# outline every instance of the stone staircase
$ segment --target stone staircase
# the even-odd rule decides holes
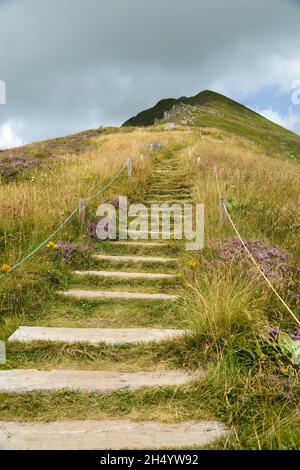
[[[91,421],[87,420],[55,421],[47,423],[34,423],[4,422],[0,423],[0,448],[7,449],[147,449],[205,446],[224,436],[228,432],[226,426],[220,423],[207,421],[166,424],[154,421],[138,422],[120,419],[116,420]],[[52,392],[62,390],[97,393],[107,393],[119,390],[133,390],[171,386],[178,387],[201,378],[203,371],[192,373],[181,370],[137,371],[128,373],[102,370],[57,370],[16,369],[0,371],[0,393],[21,394],[35,392]],[[164,256],[157,256],[156,250],[175,242],[151,241],[125,241],[113,242],[113,246],[124,249],[124,254],[113,254],[95,253],[94,259],[102,268],[84,271],[78,270],[73,272],[74,277],[85,280],[85,285],[94,279],[113,282],[146,280],[153,283],[153,291],[157,282],[172,282],[176,280],[176,257]],[[83,328],[35,326],[20,326],[9,339],[9,344],[20,343],[26,345],[33,342],[71,344],[103,344],[109,347],[116,345],[161,343],[185,336],[189,332],[178,329],[138,328]],[[90,287],[71,289],[56,294],[67,299],[83,299],[87,301],[100,302],[104,299],[111,299],[115,302],[150,301],[176,302],[179,296],[174,293],[117,290],[118,286],[103,290],[95,287],[93,283]],[[177,162],[174,158],[157,164],[156,173],[148,189],[146,197],[148,202],[191,202],[191,195],[187,184],[179,187],[176,176]],[[153,251],[153,255],[132,255],[133,249]],[[134,269],[138,266],[150,266],[151,271]]]

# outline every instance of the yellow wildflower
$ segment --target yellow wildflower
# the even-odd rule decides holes
[[[93,179],[93,174],[89,173],[85,175],[84,175],[83,179],[86,181],[89,181]]]
[[[197,264],[197,262],[193,260],[191,260],[187,262],[187,266],[191,268],[196,268]]]
[[[48,247],[46,248],[53,249],[54,249],[54,250],[58,248],[57,244],[52,241],[50,241],[46,246]]]

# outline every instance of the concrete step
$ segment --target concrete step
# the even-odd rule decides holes
[[[193,375],[180,370],[151,372],[122,373],[106,371],[66,370],[55,370],[49,371],[25,369],[19,369],[17,370],[8,370],[0,371],[0,393],[21,393],[38,391],[51,392],[67,389],[72,391],[89,392],[107,393],[122,389],[134,390],[146,387],[180,386],[192,380],[200,377],[200,375]]]
[[[194,421],[171,424],[161,423],[153,421],[135,422],[127,420],[109,420],[97,421],[81,420],[79,421],[59,421],[43,423],[0,422],[0,441],[2,450],[96,450],[157,449],[200,448],[208,445],[228,434],[226,426],[215,421]],[[98,458],[100,463],[109,464],[107,455]]]
[[[170,201],[170,198],[172,198],[176,199],[177,203],[181,203],[184,201],[191,201],[192,197],[190,194],[179,194],[181,193],[175,194],[167,194],[163,195],[163,194],[158,195],[157,193],[150,193],[146,196],[151,200],[153,200],[153,198],[155,198],[161,203],[169,203],[165,201]]]
[[[166,188],[166,182],[164,181],[160,182],[157,182],[148,187],[148,189],[160,191],[160,190],[164,192],[168,191],[169,193],[176,192],[184,192],[182,191],[190,192],[190,186],[187,186],[189,185],[179,187],[174,184],[175,185],[170,185],[170,182],[168,188]]]
[[[187,332],[183,330],[160,329],[148,328],[129,328],[125,329],[103,328],[67,328],[45,327],[31,327],[21,326],[11,335],[8,341],[11,342],[15,341],[27,343],[34,341],[45,341],[71,343],[79,343],[98,344],[103,343],[111,345],[120,344],[141,344],[164,341],[184,336]]]
[[[152,215],[154,215],[155,215],[155,219],[159,214],[161,220],[163,216],[166,213],[170,212],[171,215],[173,215],[173,213],[169,208],[169,211],[166,211],[166,210],[162,212],[161,210],[158,210],[156,214],[153,210],[153,214],[151,214],[151,212],[149,209],[149,214],[146,216],[143,215],[139,217],[139,220],[145,223],[148,221],[149,223],[151,220]],[[128,230],[132,230],[129,226],[128,229]],[[133,219],[136,220],[136,218]]]
[[[191,199],[169,200],[163,200],[165,201],[155,199],[151,199],[147,201],[147,204],[162,204],[162,203],[170,205],[177,204],[188,204],[192,203],[192,201]]]
[[[137,239],[142,239],[144,240],[150,238],[156,239],[161,237],[167,240],[171,239],[174,235],[173,230],[170,230],[170,232],[156,231],[146,230],[148,231],[134,230],[129,230],[128,229],[127,234],[130,237],[134,237]],[[125,233],[127,232],[120,232],[121,235],[121,233]]]
[[[132,279],[152,279],[156,280],[165,279],[171,279],[176,277],[176,275],[161,273],[128,272],[114,271],[75,271],[72,273],[81,276],[87,276],[100,277],[109,278]]]
[[[93,257],[98,260],[106,260],[116,262],[145,262],[166,263],[175,262],[178,260],[175,258],[164,257],[138,256],[125,256],[107,255],[97,254],[93,256]]]
[[[147,192],[147,197],[152,199],[156,197],[161,198],[171,198],[169,197],[176,198],[185,198],[187,199],[192,197],[192,195],[190,192],[172,191],[165,191],[162,189],[159,190],[151,189],[151,191]]]
[[[166,191],[160,190],[160,192],[153,190],[152,190],[147,193],[147,195],[150,197],[167,198],[179,196],[188,198],[191,197],[191,193],[189,192],[184,192],[179,190],[177,191]]]
[[[159,212],[162,213],[166,212],[168,213],[170,212],[170,208],[161,207],[162,205],[167,204],[166,202],[162,201],[155,201],[151,202],[151,201],[149,202],[148,200],[148,204],[155,204],[159,206]],[[149,211],[151,208],[152,207],[149,207]],[[172,211],[171,212],[172,214]]]
[[[112,243],[117,246],[126,246],[145,247],[158,247],[156,248],[163,247],[169,247],[174,245],[172,243],[172,245],[168,243],[158,242],[150,242],[144,241],[146,242],[133,241],[135,242],[129,241],[117,241]]]
[[[159,293],[155,294],[149,293],[114,291],[87,290],[73,289],[72,290],[57,292],[60,295],[77,298],[84,299],[101,299],[105,298],[110,299],[136,300],[166,300],[173,301],[177,299],[177,296],[173,295]]]

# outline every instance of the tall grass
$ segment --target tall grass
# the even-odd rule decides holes
[[[299,369],[291,366],[288,359],[272,346],[267,333],[267,327],[276,326],[286,331],[295,326],[295,322],[261,277],[255,277],[246,263],[215,263],[209,248],[194,258],[197,268],[189,268],[183,261],[186,283],[184,308],[188,316],[192,333],[188,345],[189,350],[197,351],[200,366],[212,364],[204,382],[197,391],[199,401],[208,403],[211,410],[217,411],[219,418],[229,423],[232,431],[231,437],[225,444],[225,448],[236,449],[299,449]],[[228,221],[223,225],[219,223],[219,197],[214,174],[211,168],[217,165],[222,194],[228,198],[231,216],[245,239],[261,239],[271,246],[277,245],[287,250],[294,262],[299,261],[300,247],[299,239],[300,217],[300,166],[295,162],[273,158],[264,154],[243,140],[230,137],[218,142],[204,138],[182,153],[182,162],[194,172],[195,201],[205,203],[205,232],[207,246],[212,239],[221,239],[236,235]],[[200,155],[202,164],[198,166],[195,159]],[[300,306],[296,305],[293,310],[298,314]]]
[[[260,237],[268,240],[273,243],[278,243],[286,248],[296,255],[300,254],[299,232],[300,226],[300,194],[299,190],[300,170],[299,164],[295,162],[273,158],[256,150],[250,145],[236,138],[230,138],[219,143],[215,143],[209,140],[204,140],[196,144],[193,148],[194,155],[201,155],[204,167],[212,167],[217,164],[223,195],[236,203],[237,208],[234,213],[234,217],[245,237]],[[211,171],[199,167],[195,180],[197,199],[204,202],[206,207],[209,236],[217,233],[219,228],[217,222],[217,204],[218,196],[214,177]]]
[[[90,243],[88,228],[90,221],[95,220],[97,206],[102,202],[123,194],[133,201],[140,201],[144,194],[148,178],[152,175],[153,160],[146,143],[157,140],[163,143],[166,149],[184,145],[186,138],[186,132],[167,133],[137,130],[125,132],[107,134],[103,137],[94,137],[92,148],[79,154],[61,154],[56,160],[51,160],[49,169],[39,169],[33,172],[30,179],[0,185],[0,267],[4,264],[12,266],[30,252],[42,241],[46,239],[77,206],[80,198],[85,198],[95,193],[110,181],[126,162],[130,155],[133,159],[133,177],[129,180],[126,169],[110,188],[89,204],[86,224],[82,228],[75,216],[55,238],[86,245]],[[50,251],[44,248],[11,275],[8,275],[0,281],[0,314],[11,316],[27,315],[37,311],[62,280],[64,273],[63,266],[57,266],[53,263]],[[145,158],[141,159],[141,153]]]
[[[180,257],[183,301],[173,309],[179,324],[182,318],[192,331],[188,338],[157,348],[158,360],[187,368],[205,367],[206,375],[200,382],[179,390],[129,393],[102,397],[59,395],[60,407],[55,416],[77,417],[79,412],[85,418],[103,411],[105,417],[112,406],[114,412],[144,419],[147,415],[161,419],[196,419],[205,416],[215,417],[227,423],[232,431],[230,438],[217,446],[233,449],[277,449],[300,448],[299,422],[298,371],[265,343],[265,327],[272,326],[291,327],[292,323],[284,308],[260,278],[253,278],[247,266],[211,264],[212,259],[208,248],[201,253],[193,253],[193,264],[188,263],[191,254],[182,253]],[[161,132],[158,127],[95,138],[95,148],[79,155],[64,155],[48,172],[40,170],[36,172],[34,180],[8,184],[0,188],[0,227],[2,238],[1,262],[11,264],[47,235],[76,206],[79,198],[94,193],[114,175],[131,154],[134,159],[134,177],[130,182],[124,174],[114,186],[90,207],[88,217],[94,217],[96,206],[103,200],[123,193],[139,201],[146,192],[148,179],[153,173],[153,160],[177,156],[182,163],[175,177],[178,181],[178,187],[190,184],[194,191],[194,200],[205,204],[206,220],[206,242],[234,235],[230,224],[219,225],[218,196],[215,179],[212,172],[196,165],[194,157],[201,156],[204,167],[218,166],[222,192],[229,199],[233,218],[241,232],[246,238],[262,239],[271,245],[276,244],[286,248],[295,260],[300,252],[298,229],[300,222],[299,195],[300,167],[293,162],[269,157],[241,139],[228,137],[216,142],[207,138],[201,139],[197,130],[178,129],[173,132]],[[39,319],[46,303],[51,301],[58,286],[64,282],[64,268],[54,263],[44,249],[38,256],[3,282],[0,286],[2,331],[6,333],[26,319]],[[6,397],[7,416],[32,417],[32,396],[30,400],[21,398]],[[86,231],[74,220],[60,236],[66,239],[88,243]],[[52,418],[57,406],[54,395],[35,398],[41,407],[38,416]],[[145,152],[144,143],[154,140],[163,142],[165,149],[154,158]],[[117,354],[112,357],[115,363],[123,357]],[[136,307],[140,319],[146,314]],[[138,157],[143,153],[147,156],[143,161]],[[136,351],[129,358],[135,358]]]
[[[0,232],[2,236],[2,260],[6,262],[13,262],[23,253],[24,249],[30,248],[46,236],[64,220],[78,204],[79,198],[87,197],[96,192],[114,176],[124,164],[130,155],[134,157],[135,175],[133,181],[128,181],[125,170],[123,174],[110,190],[95,201],[93,208],[110,194],[126,192],[129,196],[134,195],[138,188],[146,179],[151,169],[151,164],[149,158],[142,162],[138,157],[142,137],[138,135],[133,139],[126,135],[114,135],[107,141],[99,138],[97,147],[91,151],[78,155],[71,155],[63,156],[46,171],[37,170],[30,181],[11,183],[0,186]]]

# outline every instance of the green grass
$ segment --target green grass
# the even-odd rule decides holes
[[[187,114],[183,109],[174,119],[179,125],[182,120],[188,119],[190,124],[206,129],[212,127],[228,133],[244,138],[272,154],[278,155],[295,159],[300,161],[300,137],[292,132],[277,125],[251,110],[228,98],[217,93],[209,91],[204,91],[191,98],[182,97],[178,99],[169,99],[163,100],[158,103],[152,108],[142,112],[125,122],[123,126],[148,126],[153,125],[156,119],[163,119],[164,113],[171,110],[174,105],[184,104],[193,107]],[[222,141],[222,136],[213,134],[215,139]],[[204,130],[203,135],[209,135],[209,132]]]
[[[146,370],[159,370],[172,369],[180,367],[194,369],[200,366],[197,360],[197,351],[193,348],[188,350],[186,341],[181,339],[174,341],[168,341],[157,344],[122,345],[110,346],[104,344],[94,345],[79,344],[74,345],[70,344],[46,342],[35,342],[24,344],[15,342],[8,345],[8,363],[1,368],[32,368],[45,369],[61,368],[99,370],[112,370],[124,372],[130,372]],[[144,327],[140,323],[137,327]],[[119,326],[114,325],[115,328]]]
[[[213,445],[219,449],[253,449],[271,450],[279,449],[286,450],[298,448],[299,438],[299,410],[297,406],[297,390],[294,384],[286,383],[279,387],[271,379],[247,374],[240,370],[232,370],[228,366],[222,370],[213,370],[200,382],[177,388],[172,387],[152,390],[146,389],[135,392],[121,391],[109,394],[77,393],[64,391],[56,393],[28,393],[20,395],[0,395],[1,417],[5,420],[46,421],[58,419],[87,419],[128,418],[137,420],[158,419],[164,422],[174,422],[183,420],[214,419],[227,422],[231,430],[230,438]]]

